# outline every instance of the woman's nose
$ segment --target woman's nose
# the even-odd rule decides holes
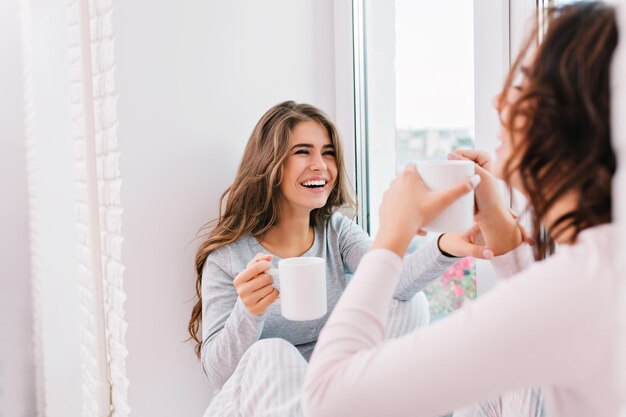
[[[325,162],[321,154],[318,154],[312,159],[310,168],[315,171],[323,171],[327,169],[326,163]]]

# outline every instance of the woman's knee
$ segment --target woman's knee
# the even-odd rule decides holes
[[[259,340],[249,347],[244,356],[253,357],[257,357],[261,356],[268,357],[273,357],[285,355],[292,355],[296,354],[302,356],[294,345],[282,338],[268,338]]]

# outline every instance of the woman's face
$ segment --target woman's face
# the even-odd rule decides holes
[[[335,149],[325,128],[316,121],[305,121],[297,124],[292,131],[289,151],[283,167],[283,177],[280,187],[282,202],[288,207],[281,207],[297,211],[306,211],[307,214],[314,209],[323,207],[335,185],[338,170],[335,155]]]

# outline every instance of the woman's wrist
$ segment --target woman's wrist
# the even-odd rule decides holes
[[[381,228],[377,234],[372,245],[372,249],[387,249],[395,253],[403,258],[409,245],[412,237],[407,237],[397,233],[389,233],[385,230]]]
[[[452,254],[453,250],[449,248],[448,249],[446,243],[446,239],[443,237],[447,234],[446,233],[442,233],[437,239],[437,247],[439,251],[443,256],[451,258],[459,258],[459,256]]]
[[[480,227],[487,247],[491,249],[496,256],[507,253],[516,248],[523,242],[523,237],[517,221],[507,213],[505,216],[487,216],[477,219],[477,221]]]

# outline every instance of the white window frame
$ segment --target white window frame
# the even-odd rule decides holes
[[[503,81],[510,67],[511,61],[511,40],[516,36],[514,19],[512,19],[515,0],[498,2],[486,0],[474,0],[474,82],[475,100],[474,104],[475,122],[475,148],[493,151],[497,145],[497,135],[499,128],[499,122],[498,117],[492,106],[492,99],[501,89]],[[495,275],[489,262],[477,260],[476,265],[477,295],[481,296],[495,285]]]

